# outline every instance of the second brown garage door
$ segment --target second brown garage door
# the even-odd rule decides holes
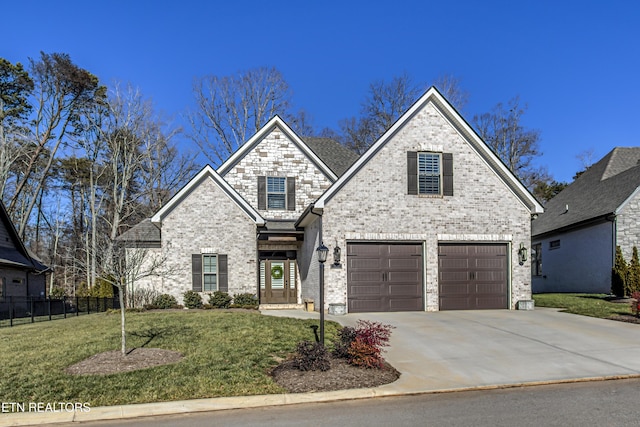
[[[508,308],[508,289],[507,272],[508,265],[506,244],[440,244],[438,248],[439,256],[438,260],[439,276],[439,310],[498,309]]]
[[[422,258],[422,244],[349,243],[347,247],[348,299],[348,312],[414,311],[423,311]]]

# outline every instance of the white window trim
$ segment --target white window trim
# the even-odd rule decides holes
[[[288,206],[287,205],[288,194],[287,193],[287,185],[288,185],[286,177],[278,176],[266,176],[265,180],[266,202],[266,206],[267,210],[280,211],[287,210]],[[282,193],[278,192],[277,193],[273,192],[269,192],[269,179],[280,179],[284,181],[284,190]],[[276,208],[270,207],[269,202],[269,197],[271,194],[276,195],[284,195],[284,204],[282,208]]]
[[[443,171],[442,152],[424,151],[418,151],[417,154],[417,181],[417,191],[418,195],[427,196],[439,196],[443,195]],[[437,156],[438,160],[438,192],[421,192],[420,183],[420,155],[433,155]],[[431,174],[427,175],[424,176],[435,176],[435,174]]]
[[[202,292],[214,292],[219,290],[219,265],[218,263],[219,259],[217,253],[202,253]],[[205,257],[215,257],[216,261],[216,269],[215,273],[205,272]],[[205,276],[209,275],[213,275],[214,273],[216,278],[215,285],[215,289],[206,289],[206,285]]]

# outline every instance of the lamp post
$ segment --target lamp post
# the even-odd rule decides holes
[[[329,250],[322,242],[321,244],[316,250],[319,264],[319,299],[320,321],[320,341],[323,346],[325,342],[324,339],[324,263],[326,262]]]

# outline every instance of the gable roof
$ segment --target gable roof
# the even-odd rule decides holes
[[[324,204],[330,200],[387,142],[428,103],[432,103],[442,115],[452,126],[472,147],[477,153],[502,180],[524,205],[533,213],[540,213],[544,210],[542,206],[517,178],[460,115],[455,109],[438,91],[435,87],[431,87],[343,174],[313,205],[312,209],[320,210],[324,208]],[[302,223],[304,216],[308,214],[309,208],[301,217],[297,223]]]
[[[616,215],[625,204],[640,189],[640,147],[628,148],[616,147],[598,162],[590,167],[573,182],[549,201],[545,207],[545,213],[532,222],[532,235],[535,236],[561,229],[568,228],[597,219],[605,219],[612,215]]]
[[[220,176],[224,176],[253,149],[261,142],[263,138],[273,131],[277,127],[310,159],[312,163],[322,171],[331,181],[335,181],[338,177],[332,170],[280,117],[276,115],[268,122],[255,134],[247,141],[220,166],[217,170]]]
[[[3,203],[0,200],[0,218],[15,248],[7,247],[0,247],[0,265],[2,265],[41,272],[48,270],[50,268],[43,264],[26,248],[9,216]]]
[[[161,231],[151,220],[151,218],[146,218],[128,230],[116,237],[116,240],[126,243],[145,244],[160,244],[161,240]]]
[[[349,167],[359,158],[359,155],[355,152],[336,141],[334,139],[322,137],[302,137],[303,140],[309,147],[338,177],[344,174]]]
[[[224,193],[258,225],[264,225],[265,221],[257,211],[232,187],[209,165],[207,165],[193,178],[175,195],[151,218],[151,222],[161,225],[163,217],[165,216],[199,185],[203,179],[211,179]]]

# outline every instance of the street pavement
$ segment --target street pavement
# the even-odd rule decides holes
[[[327,392],[203,399],[185,401],[92,408],[89,412],[0,414],[0,425],[33,425],[46,423],[134,418],[145,416],[304,403],[321,402],[412,394],[475,390],[557,383],[640,377],[640,329],[638,325],[562,313],[555,309],[538,308],[531,311],[500,310],[348,314],[341,316],[326,315],[326,319],[352,326],[360,319],[382,322],[394,326],[389,347],[384,355],[388,362],[401,372],[401,378],[393,383],[374,388]],[[320,314],[294,310],[271,310],[262,312],[266,315],[305,318],[318,318]]]

